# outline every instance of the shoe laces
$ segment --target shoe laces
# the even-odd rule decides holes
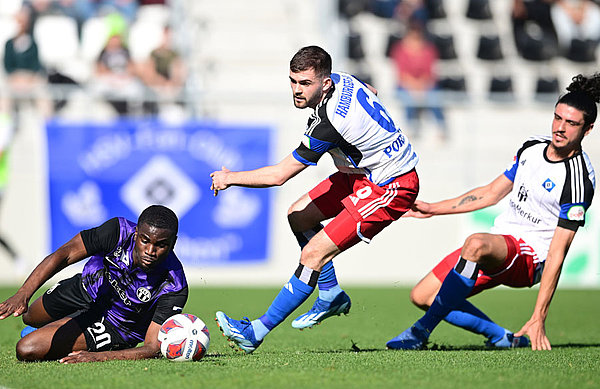
[[[247,317],[243,317],[243,319],[238,321],[240,322],[239,323],[245,326],[251,325],[251,322],[249,318]]]

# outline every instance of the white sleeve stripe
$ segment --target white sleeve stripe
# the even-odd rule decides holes
[[[569,161],[571,170],[571,198],[573,203],[582,203],[583,201],[584,193],[583,195],[584,189],[583,176],[582,172],[581,159],[578,157]]]
[[[581,156],[577,157],[578,174],[579,194],[579,203],[583,203],[585,199],[585,191],[584,174],[584,170],[582,164],[583,162]]]

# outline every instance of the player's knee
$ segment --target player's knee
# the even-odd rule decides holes
[[[322,254],[319,250],[315,249],[313,245],[307,244],[303,249],[301,255],[300,263],[305,266],[313,270],[319,271],[322,267],[323,263],[322,264],[323,258]]]
[[[34,327],[39,328],[43,326],[48,323],[48,320],[42,320],[33,313],[30,311],[26,311],[22,316],[22,320],[24,324],[30,326]]]
[[[410,300],[414,305],[423,310],[427,310],[431,304],[431,300],[430,296],[426,295],[420,288],[416,287],[415,287],[411,290],[410,295]]]
[[[32,326],[36,327],[35,326],[36,323],[34,318],[30,311],[26,311],[22,316],[22,320],[25,325]]]
[[[42,360],[43,356],[40,351],[39,347],[33,336],[27,336],[19,340],[16,346],[16,356],[18,360],[23,361],[31,361]]]
[[[461,256],[465,259],[473,262],[477,262],[485,255],[488,246],[486,241],[482,234],[473,234],[468,237],[465,242],[462,249]]]

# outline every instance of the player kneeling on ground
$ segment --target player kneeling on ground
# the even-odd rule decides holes
[[[430,334],[441,320],[488,337],[488,345],[495,347],[526,347],[530,343],[523,335],[530,335],[532,350],[549,350],[551,346],[545,331],[545,322],[552,297],[555,291],[566,254],[579,227],[584,225],[586,211],[591,204],[595,186],[594,171],[587,155],[582,149],[582,140],[592,129],[597,116],[597,104],[600,99],[600,73],[589,78],[579,75],[573,78],[567,93],[559,98],[554,110],[551,136],[542,136],[529,138],[518,151],[510,167],[488,185],[474,189],[459,197],[434,203],[416,201],[412,210],[406,215],[423,218],[438,215],[470,212],[493,205],[508,195],[508,207],[495,221],[492,233],[480,233],[469,236],[462,247],[446,257],[411,291],[411,299],[416,305],[426,310],[426,314],[411,327],[386,343],[392,349],[418,349],[424,347]],[[529,321],[515,335],[492,321],[465,298],[498,285],[517,287],[530,287],[541,282],[533,313]]]
[[[157,357],[160,351],[157,335],[163,321],[176,313],[180,313],[188,298],[187,283],[182,265],[173,251],[178,231],[178,219],[174,212],[164,206],[154,205],[145,209],[139,217],[137,225],[123,218],[113,218],[98,227],[82,231],[47,257],[36,267],[16,294],[0,304],[0,319],[22,315],[26,327],[16,347],[17,359],[24,361],[51,360],[59,359],[63,363],[101,361],[113,359],[140,359]],[[28,307],[31,296],[49,279],[60,270],[90,256],[81,273],[56,284]],[[135,347],[140,342],[145,343],[140,347]]]

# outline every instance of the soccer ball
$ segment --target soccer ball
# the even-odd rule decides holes
[[[163,356],[172,361],[198,361],[204,356],[209,346],[210,340],[210,336],[209,331],[204,322],[195,315],[184,313],[171,316],[163,323],[158,334],[158,339],[160,343],[160,349]]]

